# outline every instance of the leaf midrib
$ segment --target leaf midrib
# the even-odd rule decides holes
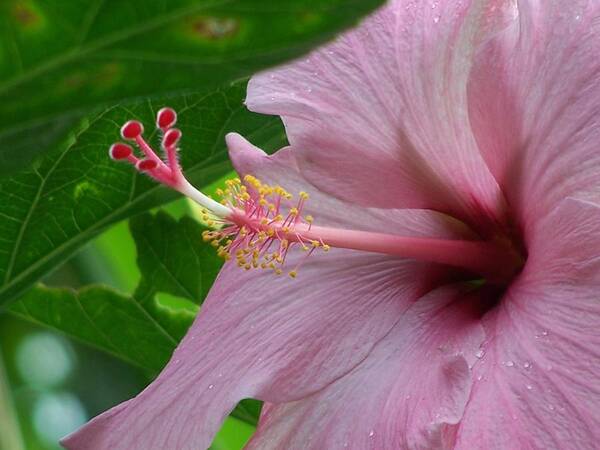
[[[232,2],[234,0],[217,0],[200,5],[195,5],[189,8],[183,8],[170,14],[166,14],[157,19],[151,20],[136,27],[131,27],[121,32],[115,32],[95,41],[90,42],[87,46],[82,46],[74,47],[63,53],[11,79],[0,85],[0,95],[4,94],[10,89],[52,69],[56,66],[97,50],[114,43],[153,29],[190,14],[198,12],[218,6],[222,6]]]

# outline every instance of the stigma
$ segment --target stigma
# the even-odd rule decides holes
[[[157,112],[156,123],[160,136],[161,157],[143,137],[144,127],[139,121],[130,120],[121,127],[121,137],[134,144],[138,150],[137,154],[130,144],[119,142],[110,146],[109,153],[113,159],[129,162],[138,171],[185,195],[201,206],[202,219],[210,229],[203,232],[202,238],[214,247],[218,255],[227,261],[232,260],[243,270],[262,269],[281,275],[286,272],[291,278],[296,278],[301,267],[314,252],[327,252],[334,247],[359,251],[384,254],[456,267],[478,275],[493,283],[505,284],[523,267],[523,257],[510,246],[504,245],[501,240],[488,241],[430,238],[318,226],[311,215],[305,213],[310,194],[300,191],[295,197],[282,186],[267,184],[250,174],[226,181],[225,187],[216,191],[218,200],[209,197],[190,184],[184,176],[178,159],[179,143],[183,133],[175,127],[177,115],[172,108],[163,108]],[[298,259],[292,268],[285,263],[291,251],[303,252],[305,256]]]

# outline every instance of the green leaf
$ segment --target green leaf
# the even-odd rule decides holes
[[[136,174],[130,166],[110,160],[107,153],[110,144],[119,138],[119,125],[130,118],[138,118],[148,125],[153,124],[155,112],[166,103],[179,110],[178,126],[183,130],[181,158],[186,175],[195,185],[204,186],[232,170],[225,151],[224,136],[229,131],[238,131],[267,150],[273,150],[285,144],[285,135],[279,118],[249,113],[242,104],[245,93],[245,83],[238,83],[210,94],[197,94],[145,103],[131,107],[117,106],[82,121],[75,132],[63,143],[40,159],[35,166],[14,176],[0,180],[0,307],[16,297],[110,225],[174,199],[178,194],[160,186],[145,176]],[[146,133],[151,142],[157,139],[157,134]]]
[[[35,154],[46,149],[74,124],[74,118],[95,108],[127,98],[153,98],[170,93],[210,88],[245,77],[259,70],[298,56],[354,23],[363,15],[382,4],[383,0],[182,0],[157,1],[137,0],[103,0],[50,2],[42,0],[6,0],[0,3],[0,166],[0,173],[6,173],[23,164]]]
[[[131,220],[130,229],[136,243],[138,265],[142,276],[139,284],[132,295],[125,295],[105,286],[91,286],[78,290],[37,285],[11,306],[10,311],[22,317],[64,332],[80,340],[109,352],[129,362],[155,373],[165,365],[178,342],[184,336],[195,317],[198,309],[221,266],[221,262],[211,247],[204,244],[201,238],[202,227],[190,217],[184,217],[178,222],[165,213],[160,212],[156,215],[144,214]]]
[[[159,212],[155,215],[145,214],[130,220],[130,229],[136,244],[138,265],[142,276],[139,284],[132,295],[124,295],[104,286],[89,286],[77,291],[63,288],[50,288],[39,284],[30,290],[17,302],[11,306],[10,311],[24,319],[53,328],[156,374],[164,367],[178,343],[185,334],[196,316],[199,304],[203,301],[221,266],[221,261],[210,246],[204,244],[201,238],[202,226],[187,216],[177,221],[166,213]],[[236,417],[254,425],[260,412],[260,403],[245,401],[240,404],[234,413]]]

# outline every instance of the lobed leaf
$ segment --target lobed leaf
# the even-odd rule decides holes
[[[156,111],[167,103],[179,110],[178,126],[185,132],[181,141],[181,158],[186,175],[195,185],[204,186],[231,170],[225,150],[224,136],[227,132],[235,130],[247,135],[259,145],[272,150],[285,144],[285,136],[279,118],[251,114],[242,106],[246,83],[237,83],[212,93],[187,95],[171,99],[145,102],[134,106],[116,106],[82,121],[75,132],[61,145],[45,155],[31,168],[8,178],[0,179],[0,307],[21,294],[83,245],[112,224],[176,198],[177,194],[156,184],[146,176],[137,174],[130,166],[110,160],[106,151],[110,144],[119,138],[119,125],[130,118],[136,118],[151,126]],[[158,137],[147,132],[151,141]]]

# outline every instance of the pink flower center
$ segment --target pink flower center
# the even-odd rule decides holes
[[[476,274],[495,284],[507,284],[523,266],[525,260],[508,238],[497,238],[492,241],[474,240],[458,240],[404,236],[383,232],[379,233],[319,226],[313,224],[313,216],[302,214],[310,195],[301,191],[296,202],[292,202],[293,196],[280,186],[271,186],[250,175],[245,176],[243,181],[239,179],[229,180],[225,189],[216,191],[222,201],[217,202],[197,190],[184,178],[177,157],[177,145],[182,135],[181,131],[173,128],[177,117],[175,111],[169,108],[162,108],[158,113],[156,123],[163,133],[161,145],[165,154],[163,161],[142,137],[143,127],[138,121],[127,122],[120,131],[124,138],[135,142],[146,158],[138,160],[131,147],[122,143],[113,144],[110,150],[111,157],[129,161],[140,171],[188,196],[202,206],[204,220],[210,226],[219,226],[218,230],[204,231],[203,238],[217,248],[218,254],[227,260],[235,256],[238,265],[247,270],[258,268],[272,270],[277,274],[283,273],[289,252],[298,250],[307,253],[288,273],[291,277],[297,277],[299,267],[316,251],[327,252],[333,247],[385,254],[448,265]]]

